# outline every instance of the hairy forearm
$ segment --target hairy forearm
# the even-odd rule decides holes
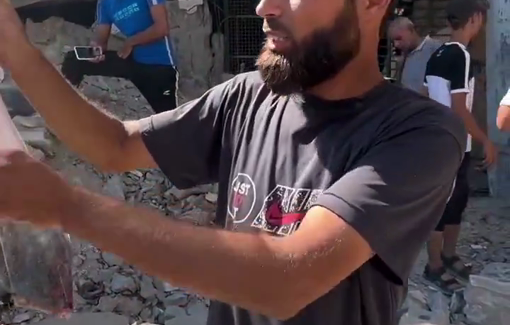
[[[152,26],[143,31],[136,34],[128,39],[127,42],[132,46],[140,45],[154,42],[168,35],[168,31],[165,27],[157,25],[158,24],[153,24]]]
[[[285,244],[286,239],[277,238],[262,234],[252,234],[229,232],[222,230],[195,226],[182,222],[169,220],[155,211],[144,208],[134,208],[112,199],[78,190],[80,205],[73,211],[81,211],[79,215],[70,213],[63,222],[64,230],[94,243],[103,249],[117,254],[148,273],[159,277],[177,286],[189,288],[207,297],[225,302],[276,317],[285,318],[297,313],[293,300],[297,302],[303,295],[297,295],[299,283],[309,281],[305,278],[298,279],[293,277],[299,267],[299,258],[293,255]]]
[[[122,122],[117,119],[94,107],[84,99],[74,90],[54,67],[44,57],[41,53],[30,45],[22,42],[17,47],[18,51],[7,61],[7,66],[11,71],[13,78],[26,96],[45,120],[50,129],[75,152],[86,158],[93,163],[103,166],[120,148],[120,143],[127,137],[127,132]],[[36,76],[42,76],[39,81]]]

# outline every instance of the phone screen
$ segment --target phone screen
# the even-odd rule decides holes
[[[75,47],[75,53],[77,58],[80,59],[93,59],[98,57],[101,56],[102,52],[100,47],[89,47],[84,46],[78,47],[79,46]]]

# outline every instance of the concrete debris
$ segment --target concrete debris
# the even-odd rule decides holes
[[[510,316],[510,263],[491,263],[484,268],[479,275],[472,275],[464,294],[466,304],[463,310],[466,316],[468,323],[474,325],[499,325],[508,324],[508,320]]]

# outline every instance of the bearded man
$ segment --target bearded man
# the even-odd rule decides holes
[[[161,113],[138,121],[122,122],[87,103],[25,38],[22,27],[7,0],[0,0],[0,59],[57,136],[74,151],[104,170],[123,172],[139,168],[160,168],[177,188],[185,188],[206,183],[219,182],[216,228],[199,227],[165,218],[159,211],[130,205],[71,186],[44,165],[19,152],[5,152],[0,155],[0,213],[44,227],[57,227],[118,255],[152,275],[212,299],[208,319],[208,325],[274,325],[278,324],[337,325],[395,325],[412,264],[442,214],[463,156],[466,140],[465,131],[454,113],[431,100],[385,81],[378,68],[377,53],[379,30],[391,0],[262,0],[257,7],[267,39],[257,63],[259,71],[241,74],[172,111]],[[33,76],[38,74],[44,83],[35,82]]]

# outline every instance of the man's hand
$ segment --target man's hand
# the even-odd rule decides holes
[[[9,59],[9,57],[16,55],[16,44],[22,42],[29,43],[23,25],[18,16],[18,15],[8,0],[0,0],[0,43],[2,44],[0,47],[0,61],[5,64]]]
[[[101,56],[97,57],[94,59],[90,60],[90,62],[97,63],[104,61],[105,57],[105,56],[103,53]],[[92,47],[99,47],[97,46],[103,47],[97,43],[98,42],[92,41],[90,43],[91,48]],[[103,50],[104,52],[104,47]]]
[[[73,189],[65,180],[43,163],[37,161],[22,151],[1,151],[0,156],[0,200],[0,214],[16,220],[27,221],[44,228],[60,226],[61,216],[69,213],[73,213]]]
[[[483,169],[489,168],[491,166],[497,161],[498,155],[498,150],[496,146],[489,140],[484,141],[484,153],[485,157],[483,163],[481,167]]]
[[[118,51],[118,55],[119,57],[124,59],[128,58],[131,53],[133,49],[133,47],[130,42],[125,42],[122,48]]]

